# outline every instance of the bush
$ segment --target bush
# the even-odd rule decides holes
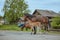
[[[55,24],[51,26],[53,27],[52,28],[56,29],[60,29],[60,25]]]
[[[55,17],[54,19],[53,17],[51,24],[52,28],[56,29],[60,29],[60,17]]]
[[[53,26],[54,29],[60,29],[60,26]]]

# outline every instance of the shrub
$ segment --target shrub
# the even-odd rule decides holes
[[[51,24],[52,28],[59,29],[60,29],[60,17],[55,17],[54,19],[53,17]]]

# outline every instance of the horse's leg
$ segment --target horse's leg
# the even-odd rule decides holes
[[[31,26],[31,31],[32,29],[31,34],[36,34],[36,30],[35,26]]]
[[[31,33],[32,35],[33,33],[33,29],[30,30],[32,30]]]
[[[27,24],[26,28],[25,26],[26,31],[28,31],[29,25]]]
[[[43,26],[43,30],[46,31],[46,24],[44,22]]]
[[[23,27],[21,27],[21,31],[23,31]]]
[[[23,31],[24,27],[21,27],[21,31]]]
[[[26,31],[28,31],[28,28],[26,26]]]
[[[48,31],[48,24],[45,24],[45,31]]]
[[[33,27],[31,34],[36,34],[36,29],[37,28]]]
[[[48,24],[46,27],[46,31],[48,31]]]
[[[46,27],[44,23],[43,23],[41,27],[42,33],[44,33],[45,35]]]
[[[47,24],[44,24],[44,33],[43,31],[44,35],[48,30]]]
[[[33,34],[33,27],[31,27],[31,34]]]
[[[36,26],[32,27],[34,28],[34,34],[36,34],[37,30]]]

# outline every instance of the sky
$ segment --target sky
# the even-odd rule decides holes
[[[60,0],[24,0],[27,2],[28,6],[31,11],[31,15],[33,13],[35,9],[39,9],[46,10],[51,10],[57,12],[59,12],[60,10]],[[5,0],[0,0],[0,15],[4,16],[2,15],[4,15],[3,11],[1,11],[4,5]]]
[[[4,14],[2,10],[4,5],[5,0],[0,0],[0,16],[3,16]]]

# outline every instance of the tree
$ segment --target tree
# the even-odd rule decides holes
[[[29,11],[27,3],[23,0],[6,0],[5,3],[3,10],[5,14],[4,13],[4,17],[8,22],[13,23],[20,17],[23,16],[23,15],[26,11],[28,14],[28,9]]]
[[[0,16],[0,20],[4,19],[2,18],[4,17]]]

